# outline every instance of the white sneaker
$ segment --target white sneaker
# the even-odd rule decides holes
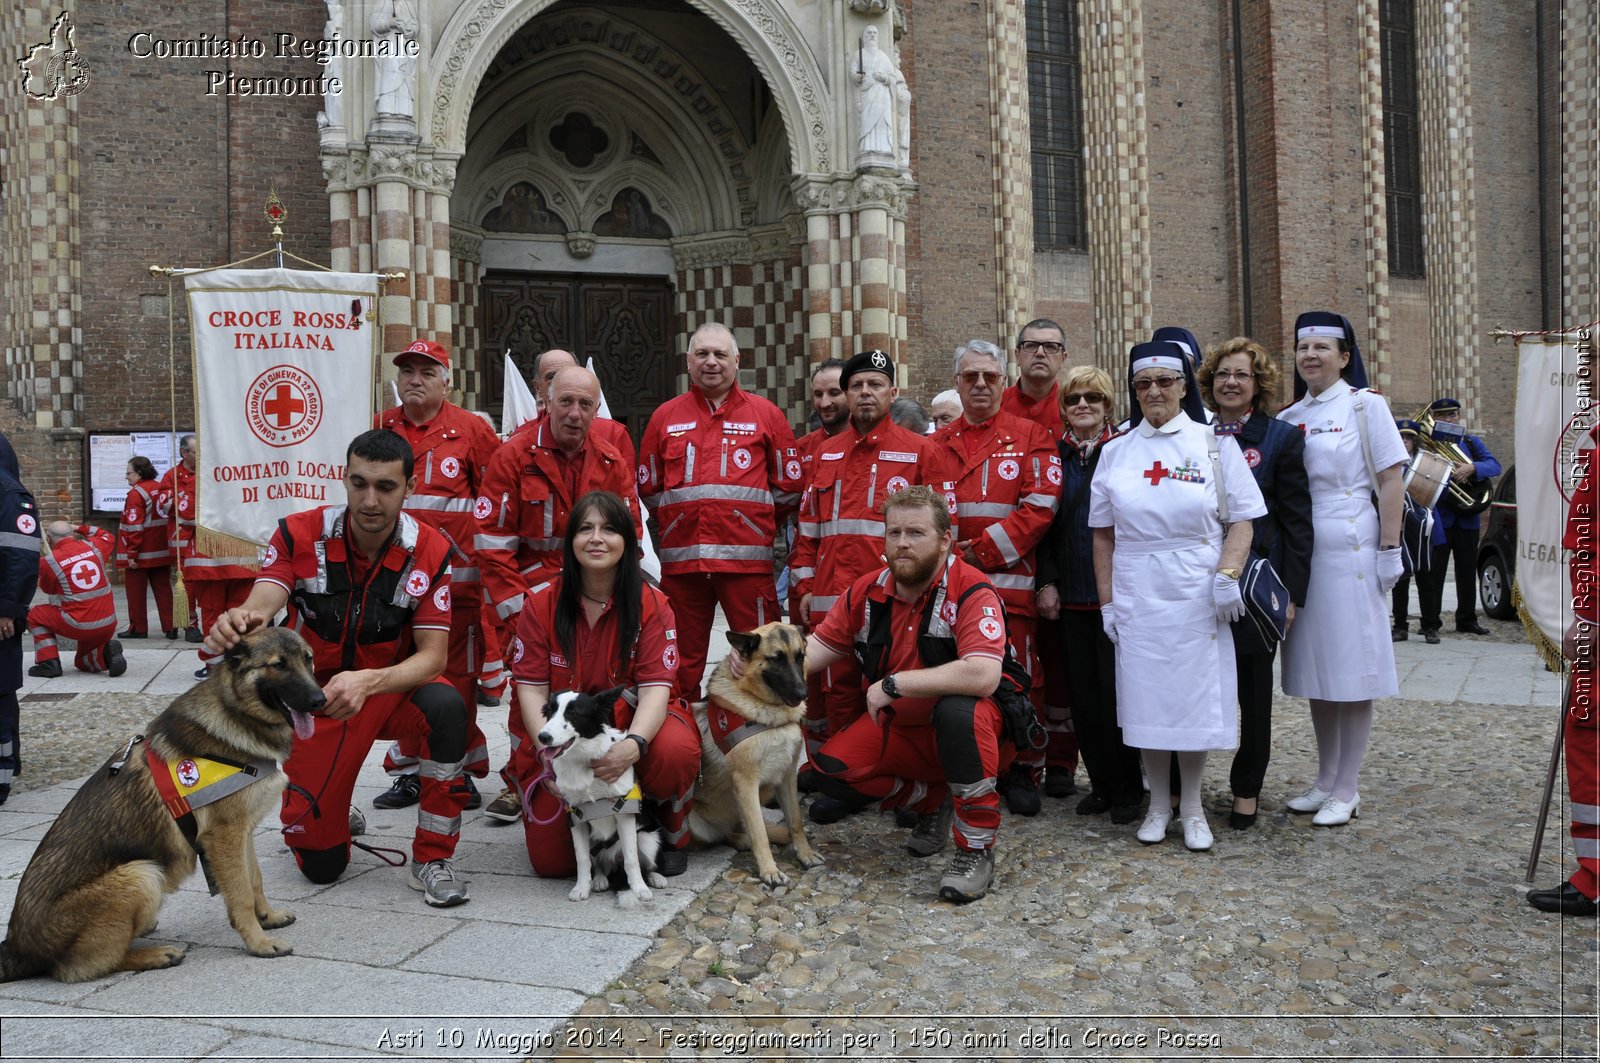
[[[352,838],[362,836],[367,832],[367,822],[363,812],[353,804],[349,807],[349,832]]]
[[[1333,826],[1348,824],[1351,819],[1359,816],[1360,806],[1360,798],[1358,794],[1348,802],[1331,797],[1324,803],[1313,819],[1314,825]]]
[[[1205,816],[1202,814],[1197,816],[1185,817],[1181,820],[1185,844],[1190,851],[1205,851],[1211,849],[1213,842],[1213,836]]]
[[[440,859],[424,864],[412,863],[409,883],[412,888],[423,892],[425,901],[429,906],[446,907],[458,905],[468,900],[466,883],[457,878],[452,862],[448,859]]]
[[[1168,808],[1152,810],[1148,813],[1136,834],[1137,839],[1144,844],[1155,844],[1164,840],[1173,817],[1172,809]]]
[[[1287,801],[1285,806],[1292,812],[1303,814],[1317,812],[1332,795],[1331,792],[1323,790],[1314,785],[1304,793]]]

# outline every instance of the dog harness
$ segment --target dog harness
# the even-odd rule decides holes
[[[718,749],[725,755],[741,742],[759,733],[770,729],[770,725],[750,722],[739,714],[726,707],[714,697],[708,700],[706,716],[709,732]]]
[[[223,758],[186,757],[168,761],[147,744],[146,757],[152,780],[167,810],[174,818],[181,832],[198,856],[210,892],[214,897],[220,891],[206,853],[198,840],[198,827],[194,810],[222,799],[276,772],[279,765],[273,760],[259,760],[242,763]],[[123,766],[134,745],[144,739],[140,734],[129,744],[122,757],[109,768],[113,774]]]
[[[569,823],[585,822],[610,818],[623,814],[638,815],[643,792],[636,783],[627,793],[610,799],[602,798],[575,805],[566,805]]]

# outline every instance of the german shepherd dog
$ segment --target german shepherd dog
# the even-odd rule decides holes
[[[796,774],[804,739],[800,725],[806,709],[805,638],[797,626],[771,622],[749,633],[729,632],[727,638],[744,662],[741,675],[736,679],[726,658],[714,669],[708,684],[708,701],[694,705],[702,743],[702,772],[688,826],[694,839],[706,845],[722,841],[753,852],[761,880],[770,887],[788,884],[789,877],[777,868],[769,843],[793,843],[799,865],[808,869],[824,862],[805,837]],[[788,827],[766,824],[761,806],[777,793]]]
[[[312,653],[303,638],[279,626],[255,631],[229,650],[208,679],[179,697],[147,726],[144,736],[112,756],[72,797],[33,854],[21,880],[0,955],[0,981],[47,974],[65,982],[88,981],[119,971],[144,971],[175,966],[185,957],[182,946],[130,947],[133,940],[154,930],[162,902],[196,869],[198,848],[248,952],[261,958],[289,955],[292,946],[263,932],[293,923],[294,913],[273,907],[265,897],[252,831],[278,805],[287,780],[278,765],[289,757],[293,735],[310,736],[314,726],[310,714],[326,702],[312,670]],[[216,792],[257,777],[207,804],[194,792],[195,845],[190,844],[154,779],[150,756],[167,763],[185,787],[205,780],[205,771],[246,764],[252,767],[216,785]],[[204,770],[194,762],[217,762]]]
[[[544,707],[545,724],[537,736],[538,744],[552,751],[551,764],[555,791],[568,807],[576,865],[576,882],[568,898],[579,902],[610,887],[610,874],[620,866],[625,872],[628,888],[618,894],[618,906],[627,909],[653,897],[650,887],[665,888],[667,880],[655,871],[662,842],[659,831],[639,829],[634,771],[631,767],[613,782],[604,782],[593,773],[592,763],[625,737],[625,732],[615,727],[614,705],[624,688],[618,687],[593,695],[565,690],[551,695]],[[632,797],[633,812],[622,807]]]

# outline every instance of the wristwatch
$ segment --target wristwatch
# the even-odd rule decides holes
[[[1242,572],[1241,568],[1218,568],[1217,574],[1237,581],[1241,576]]]
[[[899,699],[902,695],[894,674],[890,674],[883,679],[882,684],[883,691],[892,699]]]
[[[649,740],[641,735],[634,733],[629,733],[625,735],[624,740],[632,740],[638,744],[641,759],[648,754],[649,748]]]

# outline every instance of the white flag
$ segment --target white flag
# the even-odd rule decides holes
[[[198,532],[265,546],[280,519],[316,504],[342,504],[345,454],[351,440],[372,426],[375,360],[380,344],[376,322],[368,318],[379,293],[377,275],[282,269],[231,269],[187,275],[200,449],[197,477]]]
[[[642,500],[639,504],[643,530],[643,536],[640,544],[642,553],[641,567],[651,578],[659,583],[661,572],[659,560],[654,548],[648,524],[649,513]],[[597,416],[613,421],[601,384]],[[599,380],[592,356],[586,361],[586,367]]]
[[[506,438],[523,423],[535,419],[538,415],[536,400],[512,359],[509,348],[504,355],[504,381],[501,435]]]

